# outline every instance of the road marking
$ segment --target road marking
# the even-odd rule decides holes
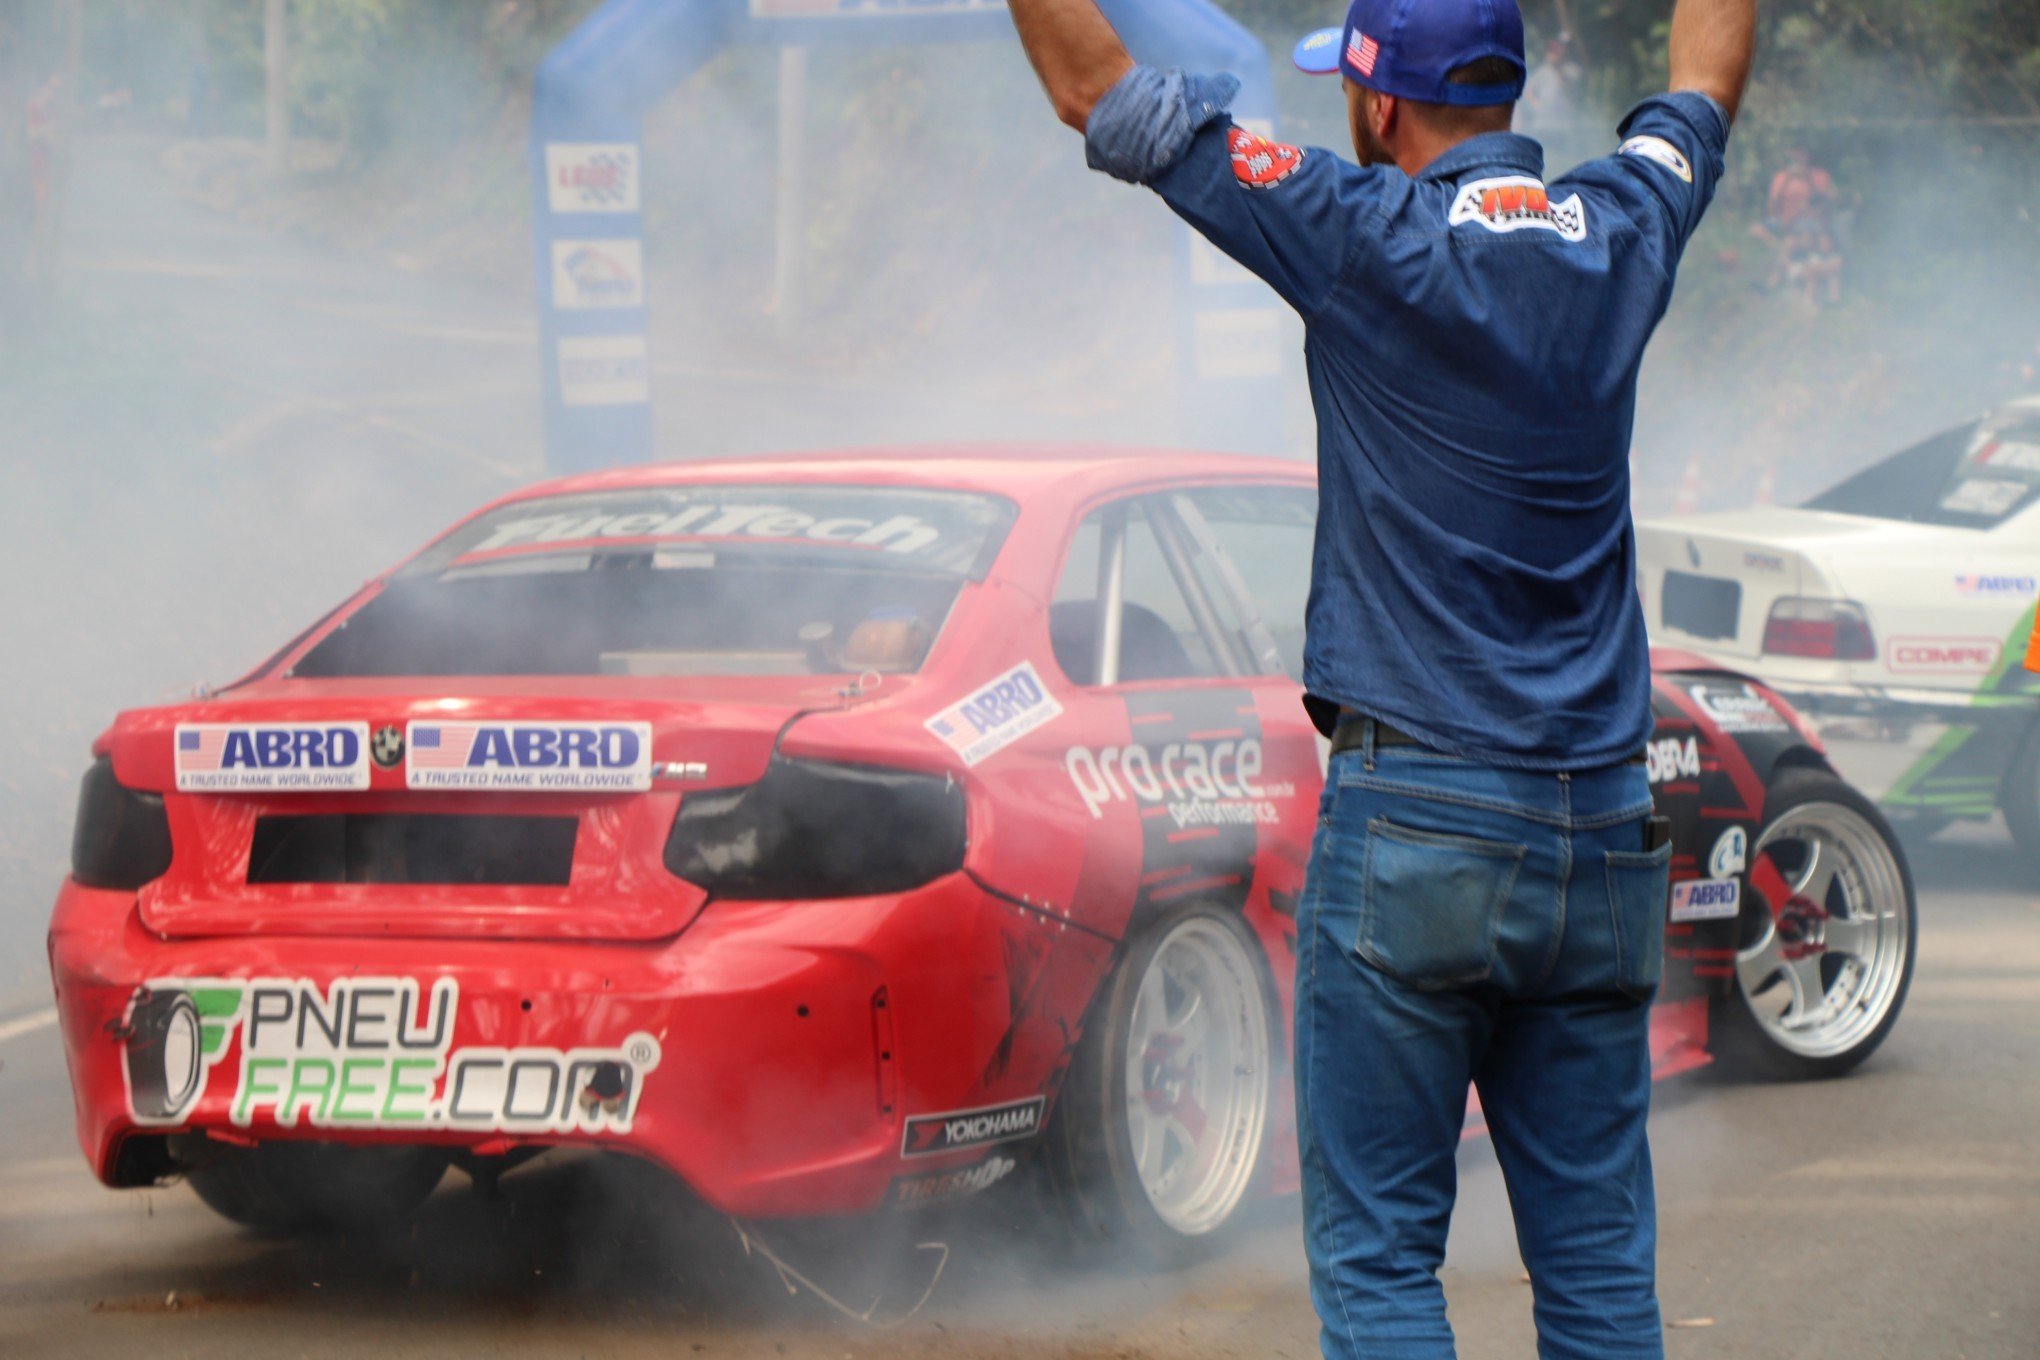
[[[0,1043],[30,1033],[55,1024],[58,1017],[57,1009],[52,1008],[0,1024]]]

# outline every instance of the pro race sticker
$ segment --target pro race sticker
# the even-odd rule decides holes
[[[649,723],[490,722],[410,721],[406,736],[406,782],[408,788],[568,792],[642,792],[652,787],[651,732]]]
[[[902,1145],[902,1157],[926,1156],[1028,1138],[1039,1130],[1046,1101],[1042,1096],[1025,1100],[960,1112],[917,1116],[907,1120]]]
[[[363,722],[309,723],[178,724],[174,734],[175,787],[181,792],[308,792],[366,790],[371,782],[367,724]]]
[[[927,720],[924,726],[947,745],[970,768],[1062,714],[1062,706],[1048,694],[1031,662],[1023,662]]]
[[[323,989],[303,979],[153,979],[135,995],[122,1028],[129,1108],[137,1122],[154,1126],[182,1123],[208,1093],[225,1096],[229,1120],[241,1128],[267,1118],[285,1127],[467,1130],[557,1134],[630,1131],[647,1076],[660,1064],[660,1045],[650,1034],[631,1033],[614,1044],[572,1048],[459,1046],[459,985],[443,977],[426,987],[413,977],[339,979]]]
[[[1670,921],[1676,923],[1735,918],[1740,912],[1740,884],[1734,880],[1705,879],[1682,882],[1673,885],[1671,892]]]

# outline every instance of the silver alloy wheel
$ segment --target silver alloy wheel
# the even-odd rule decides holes
[[[1192,916],[1169,932],[1150,958],[1139,984],[1129,1021],[1126,1060],[1127,1125],[1139,1181],[1156,1213],[1172,1231],[1196,1237],[1222,1226],[1246,1192],[1257,1165],[1268,1114],[1270,1079],[1269,1025],[1256,963],[1235,933],[1214,920]]]
[[[1834,802],[1809,802],[1790,807],[1764,830],[1749,858],[1751,886],[1763,895],[1756,880],[1767,856],[1783,883],[1787,903],[1766,922],[1761,936],[1737,955],[1736,972],[1743,998],[1767,1038],[1792,1054],[1819,1060],[1845,1053],[1875,1034],[1891,1010],[1905,974],[1909,944],[1909,903],[1902,870],[1878,829],[1855,810]]]

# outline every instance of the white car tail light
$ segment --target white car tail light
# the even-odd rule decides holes
[[[1879,652],[1864,608],[1855,601],[1787,596],[1775,601],[1766,624],[1762,649],[1765,654],[1829,660],[1875,660]]]

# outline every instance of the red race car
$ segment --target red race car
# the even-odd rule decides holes
[[[242,681],[189,702],[124,713],[97,743],[49,943],[84,1152],[107,1184],[138,1187],[178,1173],[228,1218],[276,1229],[407,1213],[455,1162],[480,1175],[548,1146],[580,1144],[648,1157],[730,1215],[807,1216],[929,1204],[977,1192],[1033,1161],[1085,1232],[1139,1241],[1164,1256],[1211,1237],[1251,1194],[1291,1190],[1297,1179],[1286,1051],[1295,923],[1327,749],[1306,721],[1297,679],[1316,498],[1308,467],[1251,458],[1115,450],[956,449],[671,465],[555,481],[491,505],[332,612]],[[1901,851],[1873,807],[1835,776],[1810,730],[1761,684],[1661,654],[1650,775],[1678,831],[1654,1052],[1664,1075],[1723,1056],[1805,1074],[1853,1066],[1892,1028],[1913,965],[1914,896]]]

